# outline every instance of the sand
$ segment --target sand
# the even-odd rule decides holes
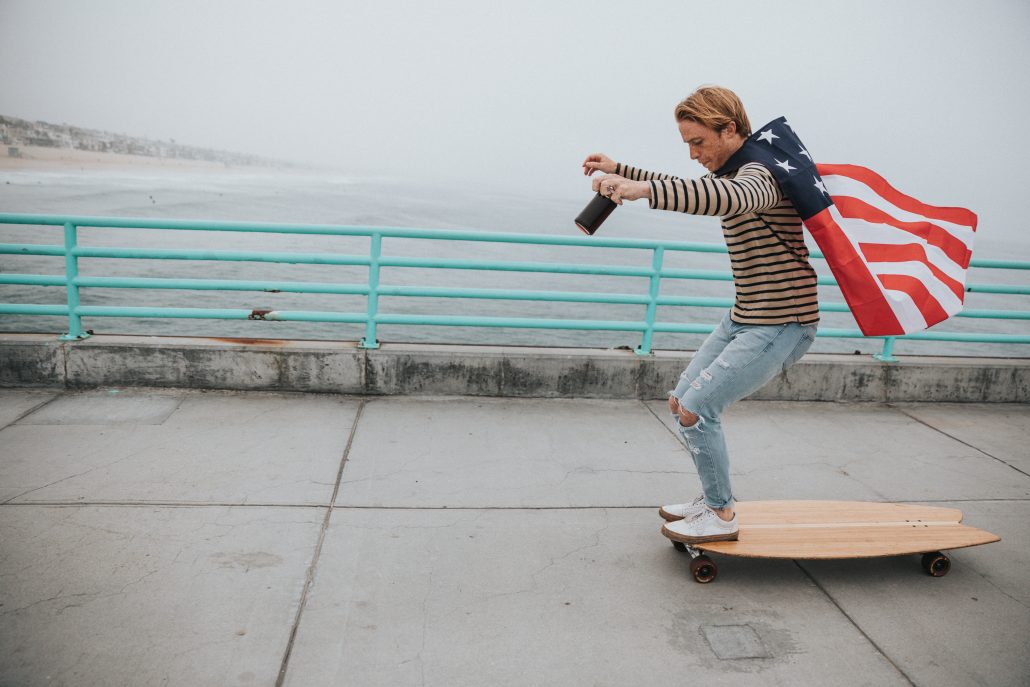
[[[0,150],[0,171],[52,171],[75,170],[89,171],[131,169],[145,169],[193,172],[224,172],[228,170],[273,170],[273,167],[234,165],[210,161],[152,157],[112,153],[105,153],[72,149],[28,146],[17,146],[20,153],[17,157],[10,156],[6,147]]]

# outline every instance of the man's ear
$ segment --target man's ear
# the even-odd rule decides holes
[[[738,133],[736,123],[731,121],[722,128],[721,132],[719,132],[731,137],[736,135]]]

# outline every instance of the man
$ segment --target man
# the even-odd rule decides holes
[[[701,87],[676,106],[675,116],[682,139],[690,147],[690,155],[711,173],[691,180],[650,172],[616,162],[601,154],[592,154],[583,162],[584,174],[604,173],[593,180],[593,189],[619,203],[648,198],[651,208],[701,215],[719,216],[731,263],[736,294],[734,306],[697,351],[669,398],[669,409],[679,420],[679,431],[692,455],[704,492],[691,502],[661,507],[660,514],[667,522],[665,530],[668,537],[687,544],[737,539],[738,528],[729,476],[729,460],[721,423],[722,413],[730,404],[754,392],[801,358],[814,341],[818,319],[816,274],[809,262],[800,217],[789,199],[784,196],[771,171],[761,164],[751,161],[744,146],[752,132],[742,101],[731,91],[720,87]]]

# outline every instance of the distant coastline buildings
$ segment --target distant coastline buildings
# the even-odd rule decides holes
[[[0,142],[6,149],[8,157],[20,157],[22,147],[41,147],[121,154],[170,159],[194,160],[244,166],[285,167],[291,164],[254,155],[222,151],[178,144],[173,140],[167,142],[129,136],[98,130],[85,129],[64,124],[58,125],[40,121],[31,121],[0,115]]]

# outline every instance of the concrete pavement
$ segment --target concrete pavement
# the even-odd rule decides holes
[[[694,496],[697,477],[660,401],[404,396],[371,397],[132,388],[72,392],[0,389],[0,685],[392,685],[735,685],[1024,685],[1030,678],[1030,405],[863,404],[748,401],[726,414],[738,499],[810,498],[931,503],[962,508],[968,523],[1001,535],[997,544],[954,551],[952,572],[938,580],[922,574],[917,557],[821,562],[721,558],[719,580],[702,586],[689,577],[688,560],[660,536],[656,505]]]

